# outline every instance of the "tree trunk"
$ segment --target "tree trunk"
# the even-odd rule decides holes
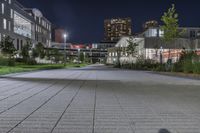
[[[171,49],[169,49],[168,59],[171,59]]]

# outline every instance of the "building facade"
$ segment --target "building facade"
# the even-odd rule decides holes
[[[121,64],[131,63],[135,63],[138,57],[142,57],[144,59],[148,59],[152,60],[156,62],[162,62],[164,63],[167,62],[169,58],[170,60],[171,58],[172,62],[177,62],[179,59],[183,50],[183,49],[188,50],[195,50],[200,56],[200,36],[199,31],[200,33],[200,28],[182,27],[179,28],[180,31],[184,31],[179,38],[175,39],[173,42],[169,43],[164,42],[162,38],[164,34],[164,32],[159,28],[152,28],[152,27],[148,29],[143,33],[137,36],[126,36],[121,38],[116,45],[115,48],[108,49],[108,54],[107,63],[110,64],[114,64],[119,60]],[[126,53],[126,48],[127,48],[129,44],[127,40],[128,40],[133,37],[132,42],[138,44],[136,48],[136,54],[134,57],[130,56]]]
[[[132,23],[131,18],[120,18],[116,19],[108,19],[104,21],[105,39],[103,40],[108,41],[117,41],[121,38],[119,37],[126,36],[130,36],[132,33]]]
[[[157,27],[159,26],[157,21],[155,20],[151,20],[146,22],[143,24],[143,29],[146,30],[150,28]]]
[[[26,8],[15,0],[0,0],[0,40],[1,42],[4,37],[9,36],[14,39],[14,44],[17,50],[21,50],[21,49],[25,43],[26,44],[27,39],[31,40],[32,44],[36,44],[39,42],[43,44],[47,47],[48,46],[50,46],[51,40],[51,24],[42,14],[38,9],[32,8],[34,9]]]
[[[65,43],[64,34],[67,32],[65,30],[60,28],[56,28],[55,30],[54,28],[54,41],[57,43]]]

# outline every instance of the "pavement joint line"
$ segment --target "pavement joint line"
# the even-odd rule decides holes
[[[13,108],[20,104],[33,97],[44,91],[49,89],[51,87],[57,83],[55,81],[54,83],[50,85],[44,89],[26,98],[14,105],[0,112],[0,115]]]
[[[5,133],[9,133],[22,123],[24,122],[22,121],[24,121],[28,118],[38,110],[47,103],[53,98],[56,96],[70,85],[73,81],[73,80],[74,79],[70,80],[71,81],[60,90],[52,96],[47,100],[44,102],[32,112],[28,115],[22,120],[9,130]],[[56,81],[55,83],[54,83],[46,89],[44,91],[48,89],[57,83]],[[82,76],[82,73],[77,76],[78,78],[81,74]],[[69,75],[68,76],[75,74],[73,73]],[[38,94],[41,93],[40,91]],[[2,114],[1,112],[0,114]]]
[[[17,86],[15,84],[15,86],[10,88],[7,90],[0,91],[1,94],[7,92],[8,92],[17,88],[18,87],[21,87],[26,85],[28,83],[19,83],[21,84],[17,84]],[[3,88],[7,86],[9,85],[4,86]]]
[[[95,71],[96,75],[96,82],[95,86],[96,84],[95,89],[94,103],[93,116],[93,122],[92,129],[92,133],[95,133],[95,124],[96,114],[96,110],[97,96],[97,86],[98,88],[97,81],[97,74]]]
[[[9,85],[10,83],[7,84],[7,83],[4,85],[0,87],[5,87]],[[1,81],[7,81],[5,80],[0,80]],[[14,81],[14,83],[16,82],[18,81]]]
[[[0,93],[2,94],[16,89],[19,87],[22,87],[30,83],[22,83],[24,84],[20,84],[7,90],[5,90],[1,92]]]
[[[26,88],[26,89],[15,93],[4,98],[0,99],[0,102],[9,98],[20,94],[28,91],[33,89],[39,85],[41,84],[38,83],[33,86],[28,88]]]
[[[169,125],[169,121],[167,120],[163,120],[165,119],[161,116],[155,111],[154,110],[152,107],[151,108],[149,104],[145,104],[147,103],[143,100],[142,101],[144,104],[146,106],[150,109],[152,113],[158,117],[162,122],[162,125],[163,127],[170,128],[165,126],[168,126]],[[194,115],[189,115],[183,112],[183,111],[179,111],[182,113],[186,116],[191,116],[190,118],[200,121],[200,119],[195,117],[192,117]],[[173,129],[176,133],[180,133],[179,132],[178,130],[173,128]],[[155,74],[154,72],[153,74]]]
[[[162,126],[165,126],[167,124],[166,120],[163,119],[161,115],[160,117],[159,114],[155,112],[153,108],[151,107],[150,106],[150,105],[146,103],[142,98],[141,100],[146,107],[149,108],[154,115],[158,117],[156,118],[159,118],[162,122]],[[125,86],[127,85],[125,84],[121,83]]]
[[[65,114],[67,110],[70,106],[75,98],[78,94],[80,90],[85,84],[87,81],[85,80],[86,81],[82,81],[82,83],[78,89],[75,94],[67,105],[66,107],[57,121],[51,130],[50,133],[53,133],[55,129],[64,115]],[[84,74],[82,72],[79,77]],[[89,76],[88,75],[88,77],[89,77]],[[72,80],[72,82],[73,82],[73,81]]]
[[[132,131],[132,133],[136,133],[136,123],[134,121],[130,120],[130,117],[129,119],[128,115],[124,110],[124,109],[121,104],[118,97],[117,96],[114,91],[112,87],[111,91],[112,89],[113,94],[117,101],[117,103],[118,103],[123,114],[126,119],[129,120],[129,125]],[[119,82],[120,84],[121,84],[121,82]],[[119,87],[120,86],[122,85],[119,85]],[[121,88],[122,87],[120,87],[120,88]]]
[[[40,93],[47,90],[54,85],[58,83],[56,82],[54,82],[54,83],[42,90],[36,93],[35,94],[28,97],[24,99],[18,103],[1,112],[0,111],[0,115],[9,110],[13,108],[27,100]],[[69,74],[72,75],[74,74]],[[69,75],[68,74],[68,76],[69,76]]]

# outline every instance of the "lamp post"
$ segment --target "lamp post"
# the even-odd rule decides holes
[[[78,64],[80,64],[80,47],[78,50]]]
[[[163,64],[163,57],[162,53],[163,51],[163,47],[161,45],[160,50],[160,64]]]
[[[66,66],[66,41],[68,36],[66,32],[63,36],[64,38],[64,66]]]

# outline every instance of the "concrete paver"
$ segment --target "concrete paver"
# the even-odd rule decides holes
[[[10,76],[0,80],[0,132],[25,133],[98,133],[159,133],[159,130],[166,129],[172,133],[200,133],[200,82],[196,80],[158,75],[147,72],[139,71],[120,70],[111,68],[101,65],[94,65],[83,68],[64,70],[52,70],[28,73]]]

